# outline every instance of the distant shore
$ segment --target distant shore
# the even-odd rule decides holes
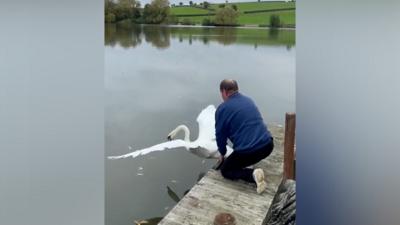
[[[232,28],[251,29],[268,29],[287,30],[296,30],[296,27],[275,27],[265,26],[251,25],[247,25],[227,26],[209,26],[194,24],[196,25],[192,25],[174,24],[143,24],[131,23],[132,25],[136,25],[155,26],[176,27],[189,28],[193,27],[198,28],[219,28],[217,27]],[[117,24],[118,26],[118,23],[109,23],[112,24]]]
[[[210,3],[206,1],[198,4],[190,1],[189,5],[185,5],[181,2],[179,5],[173,4],[158,9],[164,12],[158,14],[148,10],[150,6],[148,3],[144,8],[134,8],[135,12],[134,15],[125,17],[124,14],[117,10],[117,6],[109,7],[106,13],[105,22],[130,24],[128,23],[147,24],[168,24],[171,26],[176,26],[187,27],[191,26],[200,27],[219,27],[219,26],[247,28],[260,28],[267,29],[271,28],[282,29],[295,29],[296,25],[296,5],[294,1],[287,2],[283,1],[264,1],[225,3]],[[156,4],[154,0],[150,4]],[[158,0],[162,2],[167,0]]]

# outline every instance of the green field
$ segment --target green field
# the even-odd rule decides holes
[[[272,14],[274,14],[279,15],[282,22],[286,25],[295,25],[295,10],[290,10],[290,11],[268,12],[257,13],[251,14],[241,14],[238,19],[239,26],[240,25],[265,25],[269,23],[269,19]],[[186,17],[180,18],[180,20],[187,19],[197,24],[201,24],[204,18],[209,18],[213,20],[214,16],[195,16],[193,17]]]
[[[179,7],[171,7],[171,8],[170,12],[175,15],[179,16],[180,15],[200,14],[208,14],[210,11],[206,9],[202,9],[188,6],[181,6]]]
[[[295,8],[295,2],[242,2],[240,3],[229,3],[228,5],[235,4],[238,8],[239,12],[238,23],[240,25],[265,25],[269,24],[270,15],[274,14],[279,15],[280,19],[284,26],[288,26],[292,27],[295,26],[295,10],[292,8]],[[206,14],[215,14],[215,10],[201,9],[189,6],[182,6],[178,7],[171,7],[171,13],[177,16],[180,22],[184,20],[189,20],[196,24],[201,24],[205,18],[214,19],[214,16]],[[211,4],[210,7],[212,9],[218,9],[220,4]],[[253,12],[258,10],[273,10],[275,9],[278,11],[264,12]],[[246,12],[252,12],[254,13],[243,13]],[[192,14],[195,16],[187,16]],[[204,13],[204,16],[200,15]],[[288,10],[281,10],[286,9]]]
[[[293,2],[242,2],[240,3],[228,3],[228,5],[233,5],[233,4],[237,6],[239,11],[241,12],[248,11],[261,10],[280,9],[291,8],[295,8],[295,3]],[[217,9],[219,8],[219,4],[212,4],[211,7],[213,9]]]
[[[247,24],[252,25],[265,25],[269,23],[269,19],[272,14],[280,15],[279,16],[281,21],[286,25],[295,25],[295,10],[291,10],[289,11],[269,12],[256,13],[252,14],[248,14],[240,15],[238,21],[238,23],[243,25]]]

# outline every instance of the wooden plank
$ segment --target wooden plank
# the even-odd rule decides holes
[[[294,165],[294,159],[295,135],[295,122],[296,117],[295,113],[286,113],[285,129],[284,144],[284,175],[285,179],[294,179],[294,170],[295,172]]]
[[[256,165],[256,167],[264,169],[267,185],[266,191],[260,195],[256,193],[255,185],[247,183],[243,181],[232,181],[223,178],[219,171],[211,170],[192,188],[170,212],[160,221],[159,225],[212,225],[216,215],[220,213],[229,213],[235,217],[236,225],[260,225],[264,219],[282,178],[283,170],[283,127],[269,127],[274,137],[275,147],[271,155]]]

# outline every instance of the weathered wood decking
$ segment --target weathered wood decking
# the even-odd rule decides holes
[[[275,147],[271,155],[255,166],[263,169],[266,177],[267,187],[266,191],[261,195],[257,194],[254,185],[239,181],[231,181],[223,178],[219,171],[211,170],[200,180],[170,212],[160,221],[159,225],[212,225],[216,215],[220,213],[230,213],[235,217],[236,225],[261,225],[267,213],[279,185],[281,183],[283,171],[283,127],[269,127],[274,137]]]

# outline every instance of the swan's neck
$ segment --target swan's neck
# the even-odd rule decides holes
[[[174,134],[176,135],[178,132],[183,131],[184,133],[184,141],[189,142],[190,142],[190,133],[189,128],[185,125],[179,125],[175,130]]]

